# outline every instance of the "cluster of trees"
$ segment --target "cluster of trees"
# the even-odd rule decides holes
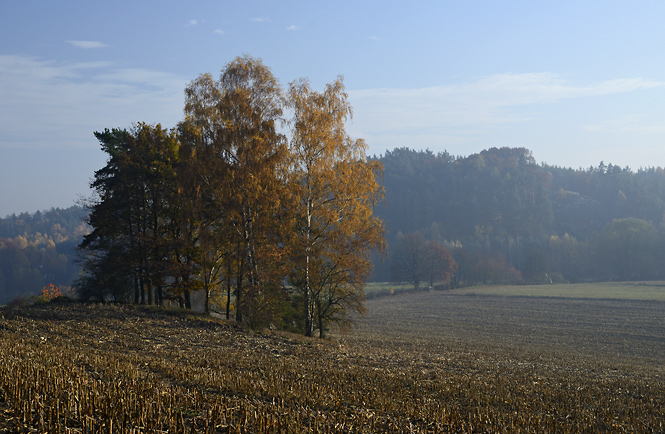
[[[81,242],[84,272],[77,286],[82,297],[159,304],[169,298],[191,307],[191,294],[202,294],[206,310],[216,308],[229,317],[255,325],[271,323],[322,334],[330,321],[346,321],[348,311],[362,310],[363,285],[374,265],[373,281],[408,281],[416,288],[483,284],[564,282],[568,281],[665,279],[665,172],[661,167],[635,170],[601,163],[596,167],[573,169],[537,164],[530,151],[523,148],[493,148],[465,157],[400,148],[367,160],[363,141],[349,139],[344,126],[352,111],[340,78],[318,93],[304,80],[294,81],[284,91],[261,61],[246,57],[230,62],[217,80],[205,73],[186,88],[185,119],[172,131],[157,125],[138,124],[128,130],[114,129],[96,133],[109,163],[95,174],[92,186],[96,193],[87,207],[0,218],[0,303],[21,295],[37,294],[48,282],[67,287],[80,270],[73,260],[75,247],[91,228],[80,221],[87,213],[93,231]],[[388,259],[369,253],[388,246]],[[373,208],[385,192],[385,204]]]
[[[227,316],[254,326],[273,324],[323,336],[329,323],[348,324],[349,312],[363,311],[363,287],[372,270],[371,252],[384,246],[383,224],[372,212],[384,193],[376,179],[382,167],[378,161],[366,161],[364,141],[350,139],[344,128],[352,113],[341,77],[320,92],[312,90],[307,80],[293,81],[285,92],[262,61],[246,56],[235,59],[225,67],[217,81],[209,74],[201,75],[186,87],[185,119],[173,130],[141,123],[128,130],[114,129],[95,134],[108,158],[106,166],[95,173],[91,186],[96,193],[89,204],[91,233],[80,243],[84,258],[82,279],[77,284],[81,297],[160,305],[166,299],[177,299],[183,307],[191,307],[191,293],[202,292],[206,312],[215,299]],[[293,115],[285,120],[285,111]]]
[[[465,157],[399,148],[375,159],[384,165],[386,207],[377,207],[377,215],[385,221],[390,257],[402,257],[404,248],[400,241],[406,234],[419,233],[427,240],[441,243],[451,252],[458,266],[450,285],[508,283],[546,283],[558,281],[665,279],[665,269],[662,265],[665,254],[665,171],[661,168],[640,169],[636,172],[610,164],[578,170],[537,164],[530,151],[523,148],[493,148]],[[377,262],[375,280],[409,280],[395,272],[395,261]]]
[[[427,282],[429,289],[434,289],[436,285],[444,288],[452,283],[457,269],[457,264],[449,250],[438,241],[426,241],[421,233],[415,232],[400,237],[391,262],[392,279],[396,281],[406,281],[413,285],[415,291],[419,290],[422,282]]]
[[[76,248],[82,237],[90,230],[83,221],[87,211],[80,207],[73,207],[66,209],[54,209],[33,214],[23,213],[19,215],[12,215],[0,220],[0,303],[6,303],[15,298],[38,295],[45,285],[54,284],[64,289],[69,286],[77,276],[80,268],[76,262]]]

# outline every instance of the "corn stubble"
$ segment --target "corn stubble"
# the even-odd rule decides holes
[[[101,305],[43,305],[3,311],[0,320],[0,414],[0,432],[97,433],[349,433],[376,432],[387,433],[648,432],[663,432],[665,390],[662,377],[652,373],[635,374],[617,370],[599,372],[577,360],[566,367],[541,358],[531,360],[474,349],[432,345],[428,351],[418,351],[401,341],[361,339],[325,341],[275,334],[259,334],[201,317],[127,306]]]

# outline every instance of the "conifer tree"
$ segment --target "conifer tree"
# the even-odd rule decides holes
[[[174,187],[178,150],[178,142],[174,133],[163,129],[160,125],[152,126],[141,123],[133,127],[131,131],[116,129],[95,133],[103,150],[109,156],[106,166],[95,173],[91,186],[97,194],[90,205],[91,213],[88,221],[94,230],[84,238],[81,247],[85,276],[78,284],[83,295],[104,299],[110,296],[115,299],[124,300],[131,298],[132,291],[135,303],[161,303],[164,295],[163,291],[174,271],[174,250],[177,240],[172,229],[178,218]]]

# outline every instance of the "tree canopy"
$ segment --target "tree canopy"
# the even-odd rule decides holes
[[[665,250],[665,171],[661,168],[641,169],[637,171],[602,162],[596,167],[573,169],[537,164],[530,151],[523,148],[493,148],[465,157],[454,157],[448,154],[399,148],[374,158],[384,165],[385,207],[377,207],[377,215],[385,222],[390,260],[376,265],[375,281],[391,280],[412,281],[395,268],[404,255],[400,234],[419,233],[425,242],[437,241],[451,251],[458,266],[452,285],[465,285],[481,283],[541,283],[594,280],[659,279],[665,277],[661,266]]]
[[[344,321],[348,310],[362,311],[363,285],[372,270],[369,254],[372,250],[383,246],[383,224],[373,214],[373,207],[383,194],[375,177],[381,169],[379,162],[365,162],[366,147],[364,141],[350,139],[344,130],[344,123],[351,114],[351,107],[347,100],[342,79],[338,78],[335,82],[328,84],[324,92],[313,91],[305,79],[291,84],[288,97],[295,116],[291,125],[290,191],[295,220],[293,228],[292,281],[299,291],[304,312],[306,335],[311,335],[316,321],[321,337],[324,333],[326,321]]]
[[[47,283],[68,287],[80,271],[73,261],[75,246],[80,242],[84,271],[77,285],[83,298],[160,304],[170,300],[191,308],[192,297],[200,298],[204,308],[257,327],[273,325],[296,329],[307,334],[323,334],[331,321],[343,325],[351,312],[363,310],[363,285],[368,278],[378,281],[398,280],[435,287],[499,283],[536,283],[665,278],[665,171],[659,167],[633,170],[604,162],[594,167],[574,169],[539,164],[527,148],[490,148],[465,157],[399,147],[378,157],[366,158],[366,142],[349,137],[345,128],[353,113],[341,76],[317,91],[304,78],[282,86],[261,60],[247,56],[235,58],[216,76],[202,73],[185,88],[184,119],[173,129],[141,123],[125,128],[110,128],[94,134],[109,160],[94,176],[88,209],[60,210],[0,218],[0,299],[37,293]],[[426,254],[407,276],[408,241],[415,241]],[[371,252],[375,251],[388,252],[388,261]],[[79,219],[88,212],[89,227]]]
[[[344,127],[352,112],[341,77],[319,92],[312,90],[306,79],[292,82],[286,94],[270,71],[260,60],[246,56],[234,59],[222,71],[218,80],[204,73],[186,87],[185,118],[174,130],[140,123],[129,129],[114,129],[95,134],[109,159],[105,167],[96,172],[91,185],[97,194],[91,203],[89,222],[93,230],[80,244],[84,257],[84,275],[78,285],[81,297],[161,304],[167,299],[178,300],[182,306],[191,306],[191,292],[203,291],[205,310],[225,308],[226,315],[253,326],[280,325],[323,337],[330,323],[349,325],[352,312],[363,312],[364,284],[372,272],[371,251],[383,248],[383,224],[373,213],[373,207],[383,196],[378,180],[382,164],[365,159],[365,142],[349,138]],[[293,115],[292,119],[283,118],[287,107]],[[280,127],[286,125],[291,129],[288,137]]]

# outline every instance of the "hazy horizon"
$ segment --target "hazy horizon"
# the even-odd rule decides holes
[[[458,3],[421,0],[407,4],[374,1],[325,4],[297,1],[276,2],[264,1],[229,4],[208,0],[192,4],[150,1],[135,3],[124,0],[107,4],[83,2],[4,2],[0,9],[0,216],[74,205],[78,197],[90,194],[86,183],[106,161],[92,132],[114,127],[127,128],[140,121],[174,127],[182,117],[184,86],[203,72],[215,75],[236,56],[246,54],[263,59],[284,87],[299,77],[308,77],[316,89],[343,74],[355,116],[347,128],[352,137],[365,139],[373,156],[400,146],[466,156],[494,147],[526,147],[538,162],[574,168],[610,163],[635,170],[665,165],[665,71],[660,44],[665,34],[661,21],[665,4],[654,1],[623,2],[611,1],[536,3],[526,1]]]

